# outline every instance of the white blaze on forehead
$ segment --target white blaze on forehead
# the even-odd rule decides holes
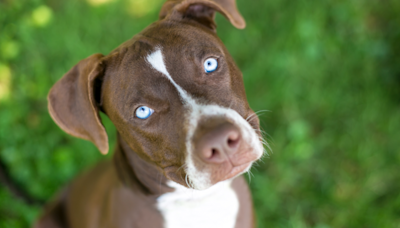
[[[164,63],[162,54],[160,49],[158,49],[158,50],[149,55],[147,58],[148,61],[152,66],[154,68],[160,72],[164,74],[171,80],[173,80],[172,79],[168,72]]]
[[[166,68],[161,50],[157,48],[157,50],[148,56],[147,55],[147,60],[154,69],[165,75],[178,91],[180,97],[188,112],[188,115],[185,120],[188,126],[188,129],[186,141],[187,156],[186,161],[186,172],[190,183],[186,183],[192,188],[200,190],[206,189],[211,186],[210,173],[203,172],[197,169],[194,163],[192,152],[192,145],[191,140],[197,127],[200,118],[210,116],[223,116],[233,121],[238,126],[242,133],[243,139],[247,141],[249,145],[253,146],[255,152],[261,157],[263,151],[263,147],[255,131],[243,117],[234,110],[217,105],[205,105],[199,104],[181,87],[175,82],[169,73]],[[250,165],[244,172],[246,172],[252,166]]]
[[[147,57],[147,61],[152,65],[152,67],[158,71],[166,76],[175,87],[178,91],[180,95],[184,102],[194,102],[192,98],[190,97],[189,96],[186,91],[181,88],[172,78],[168,71],[167,70],[165,65],[164,62],[162,53],[160,49],[157,49],[156,51],[151,54]]]

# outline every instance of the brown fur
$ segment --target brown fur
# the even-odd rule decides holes
[[[158,47],[163,47],[164,60],[168,70],[178,84],[195,98],[205,104],[210,103],[233,109],[245,118],[254,113],[250,108],[247,102],[241,73],[221,41],[215,34],[214,12],[218,11],[228,18],[235,27],[244,28],[245,24],[236,7],[234,0],[171,0],[166,2],[160,13],[160,19],[107,55],[95,54],[80,62],[55,84],[48,96],[50,114],[58,125],[67,133],[93,142],[104,155],[108,150],[108,139],[98,113],[102,110],[116,126],[118,133],[118,141],[113,160],[101,163],[72,182],[64,194],[49,205],[35,226],[39,228],[128,227],[162,227],[163,218],[155,206],[157,197],[172,190],[165,183],[169,179],[186,186],[184,169],[180,169],[185,163],[185,136],[187,129],[183,120],[184,107],[174,86],[160,73],[149,67],[145,57],[150,54]],[[239,197],[240,207],[236,227],[253,227],[253,218],[251,196],[247,185],[242,176],[233,181],[232,186]],[[141,105],[149,105],[154,108],[155,114],[150,121],[144,121],[134,117],[134,110]],[[201,64],[209,55],[218,58],[218,70],[209,74],[205,74]],[[236,161],[253,161],[255,158],[243,153]],[[258,118],[251,118],[250,125],[255,129],[259,129]],[[216,173],[225,173],[225,169],[212,166]],[[224,180],[216,176],[216,182]],[[200,129],[196,134],[203,134]]]

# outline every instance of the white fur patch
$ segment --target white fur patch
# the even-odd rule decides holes
[[[231,182],[232,181],[228,180],[216,184],[206,190],[200,191],[184,187],[169,180],[168,185],[176,189],[174,192],[164,194],[157,199],[157,206],[163,215],[165,220],[164,227],[167,228],[234,228],[239,208],[239,202],[236,194],[230,186]]]
[[[202,117],[217,116],[223,116],[232,120],[240,129],[243,139],[249,143],[253,148],[258,157],[261,157],[263,152],[263,147],[255,131],[246,120],[235,111],[235,110],[216,105],[205,105],[199,104],[181,87],[175,82],[167,70],[164,62],[162,53],[160,49],[158,49],[148,56],[147,60],[153,68],[165,75],[176,88],[184,105],[186,106],[188,113],[186,119],[188,126],[188,131],[186,143],[186,148],[188,152],[186,160],[186,168],[185,170],[189,178],[189,182],[187,181],[188,186],[194,189],[203,190],[211,187],[210,174],[199,170],[195,167],[193,159],[191,139],[193,136],[199,121]],[[247,172],[250,168],[252,164],[250,164],[243,172]]]
[[[195,103],[195,101],[188,95],[186,91],[181,88],[172,78],[168,71],[167,70],[163,60],[163,56],[160,49],[157,50],[147,57],[147,61],[151,64],[153,68],[165,75],[175,87],[178,91],[183,102],[186,103]]]

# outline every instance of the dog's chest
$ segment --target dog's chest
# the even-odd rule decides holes
[[[164,218],[164,228],[205,228],[234,228],[239,208],[239,202],[236,193],[230,186],[230,181],[225,181],[220,183],[219,183],[209,189],[203,191],[199,191],[185,188],[175,183],[171,183],[170,186],[175,188],[176,191],[162,195],[157,200],[157,206]]]

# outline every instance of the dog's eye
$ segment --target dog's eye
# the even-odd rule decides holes
[[[136,112],[136,117],[140,118],[141,119],[146,119],[152,115],[154,111],[154,110],[146,106],[139,106],[141,107],[137,108],[135,114]]]
[[[208,73],[212,72],[216,70],[218,66],[218,63],[216,59],[212,58],[208,58],[204,63],[204,68],[206,73]]]

